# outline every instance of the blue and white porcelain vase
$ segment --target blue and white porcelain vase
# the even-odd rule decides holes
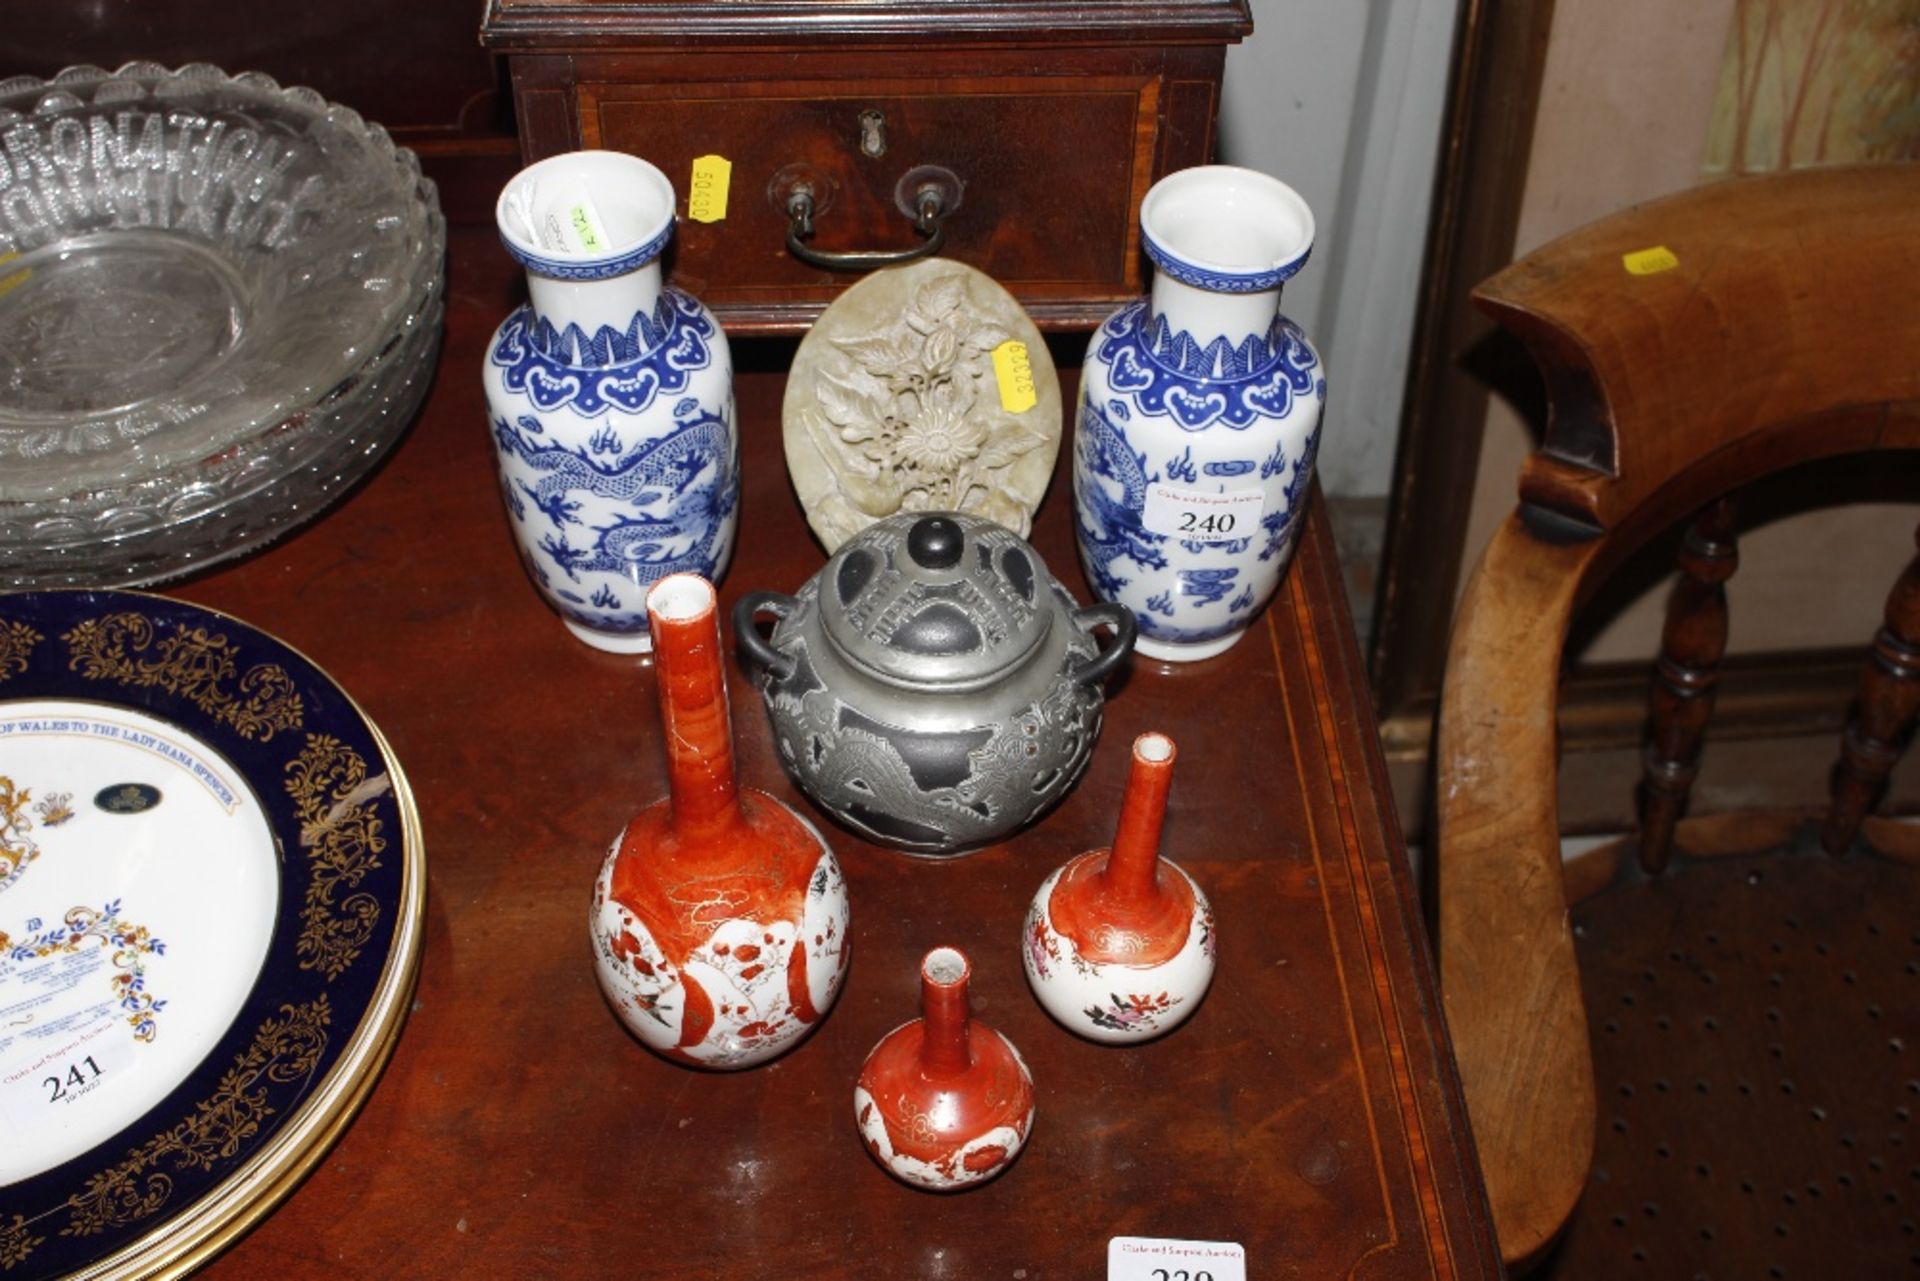
[[[1141,207],[1142,239],[1155,271],[1150,295],[1113,314],[1094,336],[1085,359],[1074,455],[1076,526],[1082,560],[1096,596],[1128,606],[1139,620],[1138,653],[1172,662],[1208,658],[1232,647],[1275,593],[1296,541],[1314,462],[1327,387],[1319,357],[1300,329],[1278,311],[1282,284],[1306,263],[1315,233],[1312,213],[1296,191],[1267,175],[1227,165],[1177,171],[1151,187]]]
[[[670,181],[653,164],[617,152],[581,151],[553,157],[522,170],[504,189],[495,212],[505,248],[527,271],[530,300],[505,320],[489,343],[484,380],[503,494],[523,562],[537,586],[576,637],[599,650],[637,654],[651,649],[645,600],[652,583],[677,572],[718,580],[733,553],[739,495],[738,443],[729,345],[714,315],[695,298],[663,283],[661,257],[674,229],[676,197]]]

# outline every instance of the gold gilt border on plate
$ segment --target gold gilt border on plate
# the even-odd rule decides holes
[[[295,952],[302,970],[317,971],[330,983],[352,968],[377,930],[382,910],[378,897],[358,887],[381,863],[389,838],[374,801],[391,790],[398,806],[406,855],[393,948],[364,1018],[320,1090],[304,1100],[268,1144],[182,1215],[77,1275],[90,1276],[175,1276],[203,1261],[272,1207],[317,1160],[361,1103],[394,1043],[417,966],[424,893],[419,825],[410,790],[379,730],[353,707],[377,742],[385,769],[369,776],[367,759],[332,735],[310,733],[283,768],[309,870]],[[333,1010],[325,992],[265,1019],[207,1098],[182,1120],[129,1151],[122,1161],[89,1177],[83,1190],[30,1218],[18,1212],[0,1226],[0,1275],[25,1264],[54,1228],[48,1220],[66,1211],[59,1235],[86,1238],[158,1215],[173,1197],[173,1171],[213,1171],[236,1160],[275,1115],[266,1086],[311,1079],[328,1048]],[[81,622],[64,634],[71,670],[85,678],[179,696],[252,742],[304,728],[305,710],[294,679],[276,663],[241,668],[239,648],[213,629],[176,624],[169,631],[138,612],[124,611]],[[41,636],[23,623],[0,619],[0,682],[24,670]]]

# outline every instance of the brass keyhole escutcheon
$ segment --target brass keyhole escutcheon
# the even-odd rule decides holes
[[[884,114],[876,109],[869,109],[860,113],[858,119],[860,127],[860,151],[870,158],[878,158],[884,155],[887,149],[887,144]]]

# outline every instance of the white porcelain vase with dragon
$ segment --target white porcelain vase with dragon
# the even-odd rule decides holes
[[[503,495],[522,561],[541,593],[576,637],[601,650],[632,653],[650,650],[645,599],[652,582],[678,572],[718,580],[730,560],[737,526],[739,451],[729,346],[717,319],[697,298],[664,283],[661,258],[674,228],[675,194],[664,174],[639,158],[608,152],[574,152],[543,161],[519,173],[502,194],[497,214],[505,247],[527,270],[529,301],[504,320],[487,347],[484,382]]]

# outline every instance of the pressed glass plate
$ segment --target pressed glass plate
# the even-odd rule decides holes
[[[416,810],[387,743],[337,686],[295,651],[237,621],[185,603],[129,593],[77,591],[0,595],[0,1276],[170,1276],[205,1259],[277,1202],[322,1155],[363,1100],[397,1036],[418,963],[425,876]]]
[[[76,67],[49,81],[19,77],[0,88],[0,413],[0,585],[149,582],[238,553],[310,517],[373,464],[419,406],[437,349],[442,316],[445,231],[435,191],[413,156],[351,110],[251,72],[231,77],[213,67],[130,64],[115,72]]]

